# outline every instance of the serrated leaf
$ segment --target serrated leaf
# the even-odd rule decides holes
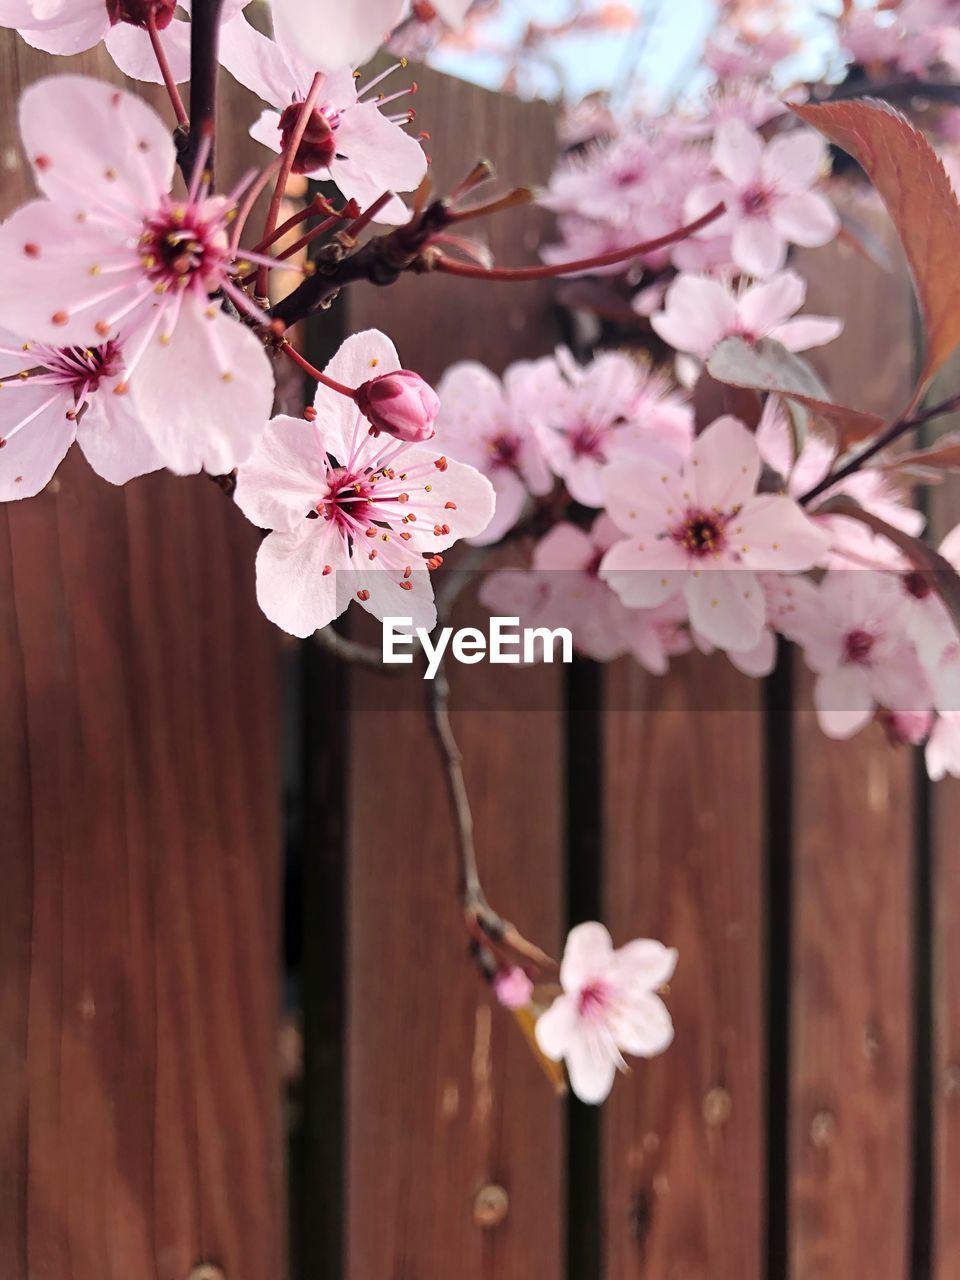
[[[960,242],[960,205],[937,154],[922,133],[884,102],[860,100],[791,107],[798,117],[815,128],[857,160],[882,199],[892,219],[908,259],[923,319],[926,338],[925,362],[913,402],[917,402],[924,387],[960,342],[960,272],[957,267],[957,249]]]

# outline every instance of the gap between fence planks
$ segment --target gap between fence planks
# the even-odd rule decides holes
[[[420,674],[389,678],[355,672],[350,795],[347,1268],[350,1280],[526,1279],[563,1275],[564,1112],[508,1014],[496,1008],[469,958],[457,903],[454,837],[442,773],[427,723]],[[524,672],[524,695],[548,709],[533,711],[504,707],[497,669],[452,665],[453,720],[463,748],[484,877],[493,902],[526,933],[553,951],[562,938],[562,684],[556,667]],[[549,286],[485,285],[451,278],[404,279],[388,290],[355,289],[347,300],[350,329],[378,326],[395,338],[403,363],[435,380],[456,359],[476,358],[500,372],[514,358],[546,354],[554,342]],[[505,186],[547,179],[555,157],[552,114],[544,104],[526,104],[418,69],[417,124],[429,132],[436,190],[449,190],[481,155],[494,160]],[[544,215],[526,208],[479,227],[504,263],[534,261]],[[497,1226],[478,1226],[477,1197],[501,1186],[509,1200]],[[482,619],[486,612],[468,601],[459,611],[458,625]]]
[[[0,930],[0,1131],[5,1155],[0,1194],[0,1266],[5,1280],[184,1280],[200,1261],[219,1263],[227,1280],[263,1280],[281,1273],[283,1227],[277,1045],[280,849],[278,793],[277,635],[256,608],[252,583],[257,534],[205,478],[146,477],[119,490],[94,476],[75,449],[44,496],[0,509],[0,859],[4,888]],[[68,60],[47,58],[0,31],[0,97],[9,107],[25,83],[45,73],[77,68],[122,81],[105,55]],[[15,111],[1,120],[5,213],[27,192],[14,135]]]

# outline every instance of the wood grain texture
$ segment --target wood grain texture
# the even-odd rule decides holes
[[[563,1275],[563,1110],[508,1015],[494,1006],[469,957],[457,902],[454,839],[440,765],[429,733],[419,672],[408,678],[356,674],[351,725],[347,1273],[351,1280],[425,1280],[454,1275],[461,1280],[520,1280]],[[483,874],[492,902],[549,950],[559,946],[562,928],[561,738],[559,676],[551,669],[530,672],[523,692],[543,710],[510,709],[491,669],[452,666],[454,722],[463,749]],[[394,336],[404,363],[435,379],[456,358],[474,357],[500,371],[512,359],[550,350],[549,288],[486,285],[451,279],[417,279],[383,290],[355,289],[348,300],[351,328],[376,325]],[[549,109],[511,101],[418,69],[418,125],[430,132],[436,189],[448,189],[481,154],[498,161],[505,181],[546,179],[555,151]],[[526,209],[490,224],[491,240],[499,261],[529,261],[542,215]],[[475,1196],[489,1184],[502,1185],[510,1199],[505,1219],[486,1230],[473,1221]],[[459,625],[484,615],[468,602],[459,612]]]
[[[667,999],[676,1027],[676,1041],[662,1058],[632,1063],[631,1075],[618,1080],[603,1113],[606,1274],[612,1280],[706,1280],[715,1276],[759,1280],[763,1248],[765,1127],[763,1087],[765,1055],[762,973],[763,827],[762,688],[733,671],[722,656],[675,659],[670,675],[656,680],[633,664],[615,664],[606,677],[604,886],[606,918],[617,946],[637,936],[655,937],[679,949],[680,962]]]
[[[915,821],[912,753],[891,748],[876,725],[846,742],[831,741],[820,731],[811,707],[811,681],[804,671],[799,678],[794,727],[794,848],[789,1207],[791,1274],[798,1280],[846,1280],[856,1274],[883,1280],[904,1280],[908,1275],[912,1157],[911,1133],[913,888]],[[800,268],[811,280],[808,309],[815,313],[850,317],[843,336],[817,355],[816,364],[837,401],[882,414],[896,413],[907,399],[913,376],[910,286],[901,265],[891,275],[836,245],[804,256]],[[875,230],[897,251],[887,224],[874,218]]]
[[[252,569],[258,535],[204,478],[147,477],[118,490],[94,476],[75,450],[43,496],[0,510],[0,870],[5,888],[0,915],[0,1071],[0,1130],[5,1144],[0,1187],[0,1266],[5,1280],[183,1280],[200,1261],[218,1262],[229,1280],[258,1280],[279,1274],[283,1254],[276,989],[280,869],[276,636],[254,604]],[[0,34],[0,95],[5,105],[53,63],[4,32]],[[25,187],[7,110],[2,116],[5,202],[17,203]],[[106,59],[92,54],[71,65],[120,79]]]

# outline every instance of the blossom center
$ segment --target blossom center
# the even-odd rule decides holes
[[[672,539],[690,555],[697,558],[705,558],[718,555],[726,545],[725,520],[720,514],[699,511],[690,511],[683,522],[672,531]]]
[[[592,458],[600,462],[605,461],[603,446],[606,433],[603,428],[586,423],[581,423],[570,432],[569,441],[571,450],[576,458]]]
[[[869,664],[870,658],[875,642],[875,637],[862,629],[855,629],[847,634],[844,641],[845,658],[848,663],[864,666]]]
[[[595,980],[584,985],[578,993],[577,1006],[579,1017],[586,1019],[593,1019],[602,1016],[610,1006],[611,1000],[611,992],[607,984],[599,980]]]
[[[292,171],[297,174],[308,174],[329,166],[336,154],[334,135],[336,120],[331,121],[322,111],[314,109],[311,113],[297,150]],[[297,127],[303,104],[295,101],[285,108],[281,115],[278,127],[281,133],[282,147],[286,149]]]
[[[492,466],[501,468],[518,469],[520,454],[520,442],[516,435],[507,432],[503,432],[490,440],[489,447],[492,454]]]
[[[139,27],[146,27],[151,15],[158,31],[165,29],[173,19],[177,0],[106,0],[108,16],[112,26],[122,21]]]
[[[173,203],[147,219],[140,239],[141,261],[149,279],[154,280],[160,289],[174,287],[185,288],[194,278],[204,282],[211,278],[215,287],[217,274],[223,270],[227,257],[227,241],[218,222],[211,223],[202,216],[196,204]]]
[[[759,216],[766,212],[769,206],[770,193],[761,186],[755,186],[744,191],[741,196],[741,206],[744,214],[748,216]]]
[[[932,588],[928,579],[924,574],[917,570],[912,570],[903,575],[903,585],[908,594],[916,599],[921,600],[928,598],[932,592]]]
[[[344,467],[335,467],[329,472],[327,494],[316,506],[315,513],[322,518],[334,521],[340,530],[347,533],[356,523],[369,524],[373,516],[374,487],[369,477],[355,474]]]

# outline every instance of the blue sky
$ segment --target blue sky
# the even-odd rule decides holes
[[[611,90],[619,99],[643,97],[656,103],[688,86],[687,82],[715,20],[716,0],[626,0],[644,19],[638,31],[567,38],[553,42],[553,47],[568,98],[574,101],[597,89]],[[570,13],[571,0],[503,0],[501,12],[487,24],[489,39],[513,45],[530,19],[545,24],[563,21]],[[794,0],[794,27],[806,46],[800,69],[817,73],[829,48],[828,27],[817,14],[835,7],[837,0]],[[483,54],[439,51],[430,59],[437,67],[493,89],[502,83],[505,63],[499,58]],[[535,72],[531,82],[520,86],[524,93],[555,97],[559,78],[545,70]]]

